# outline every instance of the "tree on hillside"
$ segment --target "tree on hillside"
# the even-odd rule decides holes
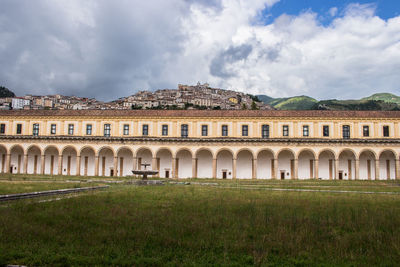
[[[251,109],[254,110],[258,110],[258,109],[257,105],[255,101],[253,101],[251,105]]]
[[[0,97],[15,97],[15,94],[7,88],[3,86],[0,86]]]

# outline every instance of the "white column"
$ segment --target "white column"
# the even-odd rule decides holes
[[[359,159],[355,159],[355,180],[359,180]]]
[[[80,176],[81,162],[81,158],[80,154],[79,157],[77,154],[76,161],[76,176]]]
[[[217,177],[217,159],[215,158],[213,158],[212,167],[212,174],[214,179],[218,178]]]
[[[237,162],[237,161],[236,157],[235,159],[234,157],[232,160],[232,179],[236,179]]]
[[[41,175],[44,175],[45,167],[45,156],[43,153],[41,156],[41,169],[40,171]]]
[[[192,178],[196,178],[197,176],[197,158],[192,158]]]
[[[97,155],[95,155],[95,176],[99,176],[99,156]]]
[[[253,158],[252,163],[252,179],[257,179],[257,158]]]
[[[375,180],[379,180],[380,178],[380,162],[379,157],[376,161],[375,159]]]
[[[62,164],[63,158],[62,154],[58,156],[58,175],[62,175]]]

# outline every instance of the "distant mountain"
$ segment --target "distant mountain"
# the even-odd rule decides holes
[[[7,88],[6,87],[0,86],[0,98],[5,97],[15,97],[15,94]]]
[[[390,93],[376,93],[378,94],[374,94],[368,97],[363,98],[362,100],[370,100],[383,101],[389,103],[395,103],[399,105],[400,105],[400,97]]]
[[[275,99],[266,95],[256,95],[256,96],[260,101],[266,103],[264,104],[269,104],[270,100],[271,101]]]
[[[379,93],[357,100],[325,100],[317,101],[316,99],[306,96],[299,96],[284,98],[274,98],[264,95],[257,95],[258,98],[265,103],[270,105],[276,109],[285,110],[400,110],[400,97],[389,93]]]
[[[386,110],[400,110],[400,106],[398,104],[394,103],[385,102],[381,100],[324,100],[319,102],[311,109],[326,110]]]
[[[284,98],[279,98],[272,100],[269,104],[278,109],[291,110],[304,110],[311,109],[318,101],[313,98],[306,96],[294,96],[296,97]]]
[[[313,106],[318,102],[316,99],[306,96],[299,96],[284,98],[274,98],[264,95],[257,95],[258,99],[259,99],[265,103],[270,105],[277,109],[286,110],[307,110],[312,109]]]

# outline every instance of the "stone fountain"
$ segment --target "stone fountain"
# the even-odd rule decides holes
[[[158,171],[154,170],[147,170],[147,167],[151,165],[145,162],[144,164],[141,164],[141,166],[144,166],[144,170],[133,170],[132,173],[136,175],[140,175],[142,176],[142,180],[147,180],[147,176],[150,175],[154,175],[158,174]]]

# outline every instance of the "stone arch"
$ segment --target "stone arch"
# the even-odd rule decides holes
[[[196,159],[196,173],[198,178],[212,178],[213,176],[213,168],[212,170],[213,162],[213,153],[210,149],[206,148],[201,148],[196,151],[195,155]]]
[[[237,159],[237,157],[239,154],[240,153],[243,151],[247,151],[251,154],[253,158],[256,158],[257,153],[254,153],[251,149],[247,148],[239,148],[241,149],[237,150],[234,157]]]
[[[262,149],[258,151],[257,156],[257,178],[260,179],[270,179],[274,176],[273,169],[274,171],[273,165],[274,167],[274,157],[275,159],[274,153],[271,149],[265,148],[267,149]]]
[[[172,178],[173,176],[173,168],[172,164],[173,158],[173,152],[167,147],[162,147],[157,150],[156,155],[156,165],[155,169],[159,171],[159,177],[166,178]]]
[[[204,151],[208,151],[212,156],[214,159],[214,153],[210,148],[204,147],[200,147],[202,148],[198,148],[194,153],[194,154],[197,158],[199,152]]]
[[[66,145],[68,146],[63,147],[61,154],[61,174],[64,175],[79,175],[78,170],[78,161],[77,163],[78,157],[78,151],[76,147],[70,145]]]
[[[78,153],[79,149],[78,151],[77,147],[71,145],[67,145],[65,146],[61,149],[59,150],[61,150],[61,154],[62,154],[67,150],[74,150],[78,156]]]
[[[50,145],[44,148],[44,174],[50,175],[54,175],[58,174],[58,169],[59,153],[60,153],[58,148],[57,147],[53,145]]]
[[[357,158],[356,157],[357,155],[354,150],[353,150],[349,148],[346,148],[341,150],[338,156],[339,163],[338,170],[338,179],[341,179],[352,180],[356,178],[355,162]]]
[[[8,150],[7,152],[7,147],[4,147],[6,146],[0,144],[0,171],[1,173],[5,173],[7,168],[9,168],[6,165]],[[9,171],[8,169],[7,172]]]
[[[343,148],[343,149],[339,151],[338,155],[338,159],[342,153],[351,152],[352,155],[353,153],[354,158],[357,159],[358,154],[354,149],[350,148]]]
[[[114,151],[112,147],[106,146],[102,146],[98,151],[99,169],[98,174],[99,172],[99,176],[115,176],[116,174],[116,170],[114,164],[115,151]]]
[[[85,146],[80,149],[79,153],[81,162],[80,165],[80,174],[84,176],[92,176],[96,175],[95,170],[96,150],[91,146]]]
[[[284,148],[284,149],[279,150],[277,154],[278,166],[278,175],[279,179],[285,179],[289,178],[293,179],[296,178],[295,154],[292,150],[288,148]]]
[[[379,154],[379,178],[383,180],[388,180],[395,179],[396,175],[396,161],[397,155],[395,151],[391,149],[383,149]]]
[[[237,170],[236,177],[240,179],[246,179],[244,178],[251,179],[253,176],[254,171],[253,168],[253,162],[254,158],[253,153],[251,150],[247,149],[241,149],[237,152],[236,157]]]
[[[376,165],[377,155],[374,150],[368,149],[363,149],[359,154],[358,156],[359,160],[359,179],[364,180],[368,180],[375,179],[376,177],[375,171],[376,169]]]
[[[398,156],[397,152],[393,149],[389,148],[387,148],[383,149],[383,150],[379,152],[379,158],[381,157],[383,153],[391,152],[394,157],[397,158]]]
[[[227,151],[232,154],[232,159],[235,155],[235,152],[231,149],[227,147],[224,147],[219,149],[215,152],[214,157],[215,155],[215,159],[216,158],[218,154],[222,151]]]
[[[36,145],[32,145],[27,148],[27,174],[40,174],[41,172],[41,160],[42,151],[40,147]]]
[[[318,153],[317,156],[318,154],[318,159],[320,159],[322,153],[324,153],[328,154],[333,155],[333,158],[336,159],[338,158],[336,157],[338,157],[336,152],[333,150],[329,148],[323,148],[325,149],[321,149]]]
[[[188,151],[191,155],[192,157],[193,155],[193,151],[188,147],[181,147],[175,151],[174,157],[176,158],[179,152],[184,151]]]
[[[336,155],[334,151],[330,149],[324,149],[319,152],[318,157],[318,178],[325,179],[331,179],[329,180],[335,179],[335,167]]]
[[[315,163],[316,155],[314,151],[310,149],[304,149],[300,150],[297,156],[298,160],[298,178],[301,179],[311,179],[315,177],[316,172],[316,168]]]
[[[312,154],[313,158],[317,159],[315,158],[317,158],[317,154],[313,149],[309,148],[303,148],[297,152],[296,158],[299,158],[300,154],[305,153],[303,152],[308,152]]]
[[[116,155],[116,154],[113,148],[109,146],[104,146],[100,147],[97,151],[97,155],[100,155],[101,152],[107,150],[111,151],[113,156]]]
[[[131,147],[124,145],[125,146],[118,147],[118,148],[115,152],[117,156],[120,151],[125,149],[130,151],[132,154],[132,156],[136,155],[134,153],[134,151]]]
[[[367,153],[371,153],[374,157],[376,159],[380,157],[378,155],[374,150],[370,149],[362,149],[358,154],[358,158],[360,158],[361,154],[362,154],[366,152]]]
[[[156,166],[153,166],[152,161],[153,157],[154,159],[153,153],[151,149],[147,147],[140,147],[136,152],[137,163],[136,165],[138,170],[143,170],[146,168],[141,164],[150,164],[149,167],[146,167],[147,170],[153,169],[154,170]]]
[[[176,153],[175,160],[176,158],[176,165],[175,163],[177,178],[191,178],[192,176],[192,160],[193,156],[191,150],[187,148],[180,148]]]
[[[216,154],[217,165],[216,168],[216,176],[217,178],[221,178],[232,179],[234,174],[233,171],[233,156],[234,154],[231,149],[226,148],[222,148],[221,150],[220,148]]]
[[[94,151],[92,152],[96,153],[96,149],[93,147],[88,145],[84,145],[86,146],[81,147],[79,151],[79,155],[83,154],[82,153],[82,151],[87,150],[89,150],[87,149]]]
[[[123,176],[132,175],[132,170],[134,169],[133,162],[134,164],[133,152],[130,148],[126,146],[123,146],[118,149],[116,153],[117,157],[117,173],[115,173],[119,176]]]
[[[26,157],[24,157],[25,153],[24,148],[20,145],[13,145],[10,149],[10,163],[8,172],[13,173],[22,173],[27,171],[26,167]]]
[[[33,148],[37,149],[40,153],[41,154],[43,153],[42,149],[39,145],[35,144],[31,144],[33,145],[28,146],[26,150],[27,153],[29,153],[27,152]]]

